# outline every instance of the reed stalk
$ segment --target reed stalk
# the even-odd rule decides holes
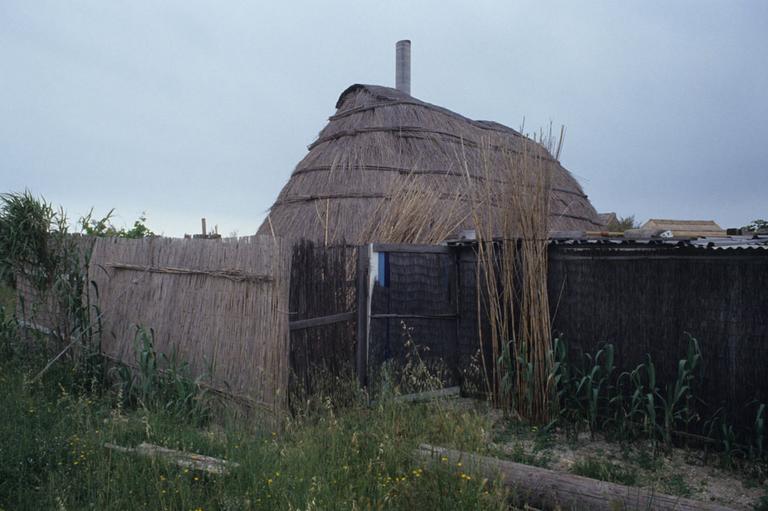
[[[512,409],[520,416],[535,422],[548,423],[555,403],[555,388],[549,377],[553,363],[552,358],[551,333],[547,287],[547,240],[549,232],[551,179],[554,163],[547,156],[551,153],[559,154],[562,137],[555,146],[550,132],[548,137],[541,136],[535,140],[526,140],[516,151],[494,149],[491,139],[486,140],[481,149],[481,172],[487,176],[504,174],[500,184],[489,179],[479,181],[468,179],[478,169],[469,169],[469,159],[462,159],[467,177],[466,184],[477,241],[479,315],[487,319],[488,328],[479,327],[480,349],[487,354],[489,350],[492,364],[485,362],[484,367],[489,392],[495,405]]]

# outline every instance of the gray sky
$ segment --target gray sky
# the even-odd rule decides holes
[[[519,128],[524,117],[526,129],[565,124],[567,133],[562,161],[579,179],[598,211],[615,211],[622,215],[716,220],[723,226],[737,226],[768,213],[768,1],[675,2],[405,1],[347,2],[54,1],[6,0],[0,2],[0,191],[31,190],[79,217],[93,206],[98,214],[116,207],[118,225],[129,224],[144,210],[151,228],[170,236],[196,231],[203,215],[223,233],[253,234],[289,175],[334,110],[336,98],[350,83],[394,84],[394,42],[405,37],[413,40],[412,95],[476,119],[488,119]]]

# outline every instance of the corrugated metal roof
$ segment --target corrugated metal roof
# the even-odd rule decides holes
[[[747,249],[759,249],[768,250],[768,236],[757,236],[753,237],[741,236],[734,236],[730,237],[707,237],[689,241],[690,245],[697,248],[702,248],[720,250]]]
[[[717,236],[693,238],[668,238],[652,237],[634,238],[595,236],[587,236],[577,232],[557,232],[548,240],[551,245],[588,248],[613,248],[627,250],[635,248],[640,250],[659,249],[691,248],[703,250],[768,250],[768,235],[738,236]],[[478,242],[471,236],[464,236],[459,239],[446,241],[447,245],[473,245]]]
[[[611,246],[618,249],[678,248],[689,247],[701,250],[768,250],[768,236],[753,237],[739,236],[732,237],[708,237],[693,239],[668,239],[648,238],[640,239],[606,238],[560,239],[551,240],[550,244],[573,246],[571,247],[598,248],[602,246]]]

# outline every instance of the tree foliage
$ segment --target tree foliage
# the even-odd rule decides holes
[[[756,232],[760,231],[763,232],[768,231],[768,220],[762,219],[756,219],[747,225],[742,227],[742,230],[750,232]]]
[[[56,267],[60,265],[68,252],[67,247],[71,243],[67,216],[61,208],[56,209],[42,197],[35,197],[28,191],[21,193],[12,193],[0,194],[0,282],[14,286],[14,275],[25,275],[33,283],[42,287],[54,277]],[[81,233],[89,236],[135,238],[140,238],[155,235],[146,225],[146,218],[143,213],[129,229],[115,227],[111,222],[114,210],[110,210],[103,218],[94,219],[92,210],[79,221]]]
[[[23,193],[0,194],[0,279],[7,284],[14,284],[14,275],[25,271],[30,268],[37,268],[38,278],[43,279],[55,265],[54,256],[48,241],[48,235],[54,225],[66,222],[62,212],[58,212],[42,198],[36,198],[27,191]]]
[[[624,217],[617,217],[617,220],[610,222],[607,227],[609,231],[614,232],[623,232],[630,229],[636,229],[640,227],[639,223],[635,219],[635,215],[631,215]]]
[[[80,219],[81,232],[87,235],[101,237],[117,237],[134,239],[152,236],[155,236],[146,224],[146,218],[145,213],[142,213],[130,229],[120,228],[119,229],[112,224],[111,220],[114,213],[114,209],[110,210],[104,217],[97,219],[93,217],[93,208],[88,214]]]

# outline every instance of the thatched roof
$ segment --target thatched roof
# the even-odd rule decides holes
[[[598,213],[597,218],[598,222],[603,226],[606,227],[613,223],[618,223],[618,215],[614,212],[609,212],[605,213]]]
[[[676,237],[695,237],[718,236],[723,236],[727,233],[714,220],[686,220],[664,219],[650,219],[640,227],[640,231],[659,232],[669,231]]]
[[[390,197],[396,181],[404,176],[416,176],[421,185],[445,195],[447,208],[465,207],[448,198],[468,182],[487,180],[488,154],[493,152],[493,158],[532,142],[513,129],[491,121],[474,121],[451,111],[419,100],[396,89],[379,86],[355,84],[345,90],[338,99],[336,113],[309,148],[309,152],[296,167],[259,230],[260,234],[273,234],[293,238],[307,238],[329,243],[343,239],[350,242],[378,241],[364,239],[380,205]],[[577,181],[543,147],[537,146],[542,158],[550,159],[555,167],[551,180],[551,230],[593,230],[602,226],[596,213]],[[460,228],[473,228],[468,218]]]

